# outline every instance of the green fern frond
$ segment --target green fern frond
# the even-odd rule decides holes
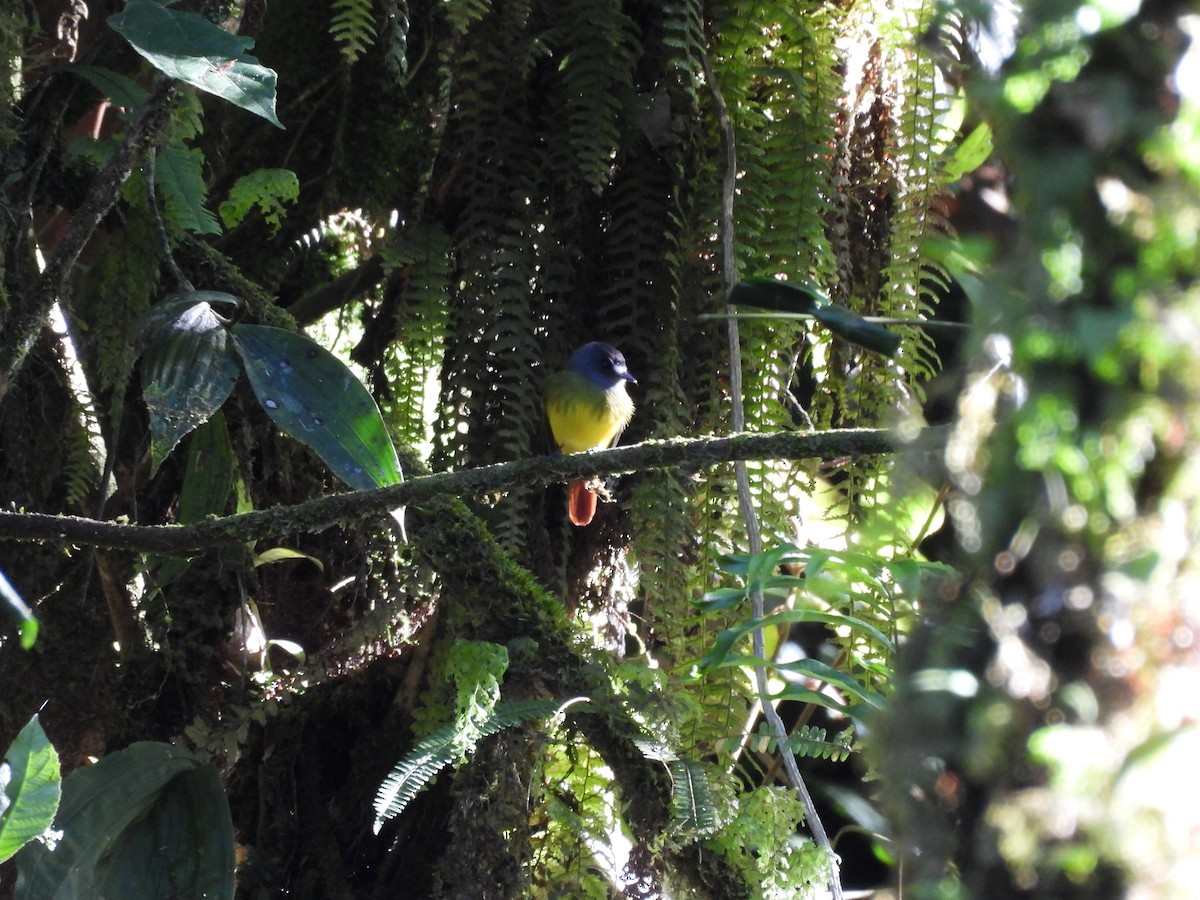
[[[448,324],[448,302],[450,294],[450,237],[439,226],[419,224],[394,234],[381,250],[385,266],[401,293],[395,323],[396,341],[389,346],[383,363],[390,394],[380,402],[388,421],[399,439],[410,446],[426,448],[432,440],[433,401],[429,386],[441,369]]]
[[[286,211],[283,204],[295,202],[299,198],[300,186],[296,174],[288,169],[264,169],[256,170],[239,178],[230,189],[228,198],[219,205],[218,213],[225,228],[232,228],[239,224],[254,207],[258,208],[273,234],[277,234]]]
[[[848,727],[829,740],[825,729],[802,724],[796,732],[788,736],[786,743],[790,751],[795,755],[802,758],[827,759],[836,762],[844,761],[853,750],[853,729]],[[745,740],[745,747],[760,753],[775,754],[779,743],[764,722],[757,733]],[[722,748],[732,753],[743,743],[741,736],[726,741]]]
[[[329,31],[345,61],[352,65],[372,46],[377,36],[372,0],[334,0],[332,5],[333,15],[330,24]]]
[[[701,764],[692,760],[680,759],[671,761],[668,766],[672,779],[672,827],[675,832],[695,840],[712,834],[718,829],[718,811],[712,798],[705,770]]]
[[[492,8],[491,0],[446,0],[441,4],[443,13],[453,32],[457,34],[465,33],[471,24],[484,18]]]
[[[206,208],[207,190],[202,173],[203,153],[199,148],[191,148],[178,144],[170,144],[157,155],[155,174],[155,186],[161,198],[166,219],[176,227],[204,235],[221,234],[221,228],[212,212]]]
[[[63,425],[67,445],[65,449],[63,464],[63,474],[66,492],[66,502],[68,506],[78,508],[91,498],[101,474],[94,455],[93,440],[100,436],[90,434],[87,426],[95,421],[94,410],[89,412],[85,420],[77,406],[68,410],[67,418]]]
[[[579,0],[561,7],[555,21],[557,26],[545,35],[546,46],[559,58],[559,89],[551,93],[547,115],[567,122],[565,146],[570,150],[574,166],[589,189],[597,193],[608,183],[620,140],[620,122],[624,109],[632,101],[634,64],[640,52],[634,24],[622,10],[621,5],[610,0]]]
[[[379,832],[386,821],[401,814],[410,802],[440,771],[455,762],[461,750],[461,736],[459,730],[452,724],[438,730],[417,744],[392,770],[380,786],[374,804],[376,815],[373,827],[375,834]],[[561,705],[550,699],[499,704],[485,721],[477,723],[480,736],[489,736],[533,718],[543,718],[554,713]]]

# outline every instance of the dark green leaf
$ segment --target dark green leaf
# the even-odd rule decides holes
[[[697,838],[713,834],[719,826],[717,809],[713,801],[705,770],[697,761],[676,758],[667,764],[672,778],[672,826],[674,830],[693,838]]]
[[[801,316],[810,316],[839,336],[853,343],[884,355],[893,355],[900,346],[900,336],[884,327],[868,321],[844,307],[832,302],[809,282],[786,282],[775,279],[750,279],[737,283],[729,294],[729,303],[739,306],[750,306],[781,311]]]
[[[233,832],[228,809],[216,770],[188,752],[167,744],[142,742],[105,757],[94,765],[75,770],[63,783],[62,801],[55,825],[63,834],[53,852],[38,841],[27,845],[18,856],[17,900],[40,900],[44,898],[123,897],[232,898],[234,882]]]
[[[338,477],[355,489],[370,489],[402,481],[397,455],[376,404],[364,386],[342,362],[306,336],[269,326],[239,325],[233,328],[234,340],[257,398],[273,421],[286,433],[312,448]]]
[[[7,579],[3,572],[0,572],[0,599],[12,618],[17,622],[20,630],[22,647],[29,650],[35,643],[38,631],[38,622],[29,606],[25,603],[21,596]]]
[[[706,593],[701,600],[694,604],[707,612],[721,611],[733,608],[740,604],[747,597],[747,591],[743,589],[727,588],[720,588]]]
[[[145,816],[131,825],[96,867],[96,897],[147,898],[232,898],[234,894],[234,838],[230,813],[218,773],[212,765],[203,765],[179,774],[168,783]]]
[[[127,0],[125,9],[107,19],[110,26],[127,40],[134,49],[162,72],[229,101],[282,128],[275,111],[276,95],[276,72],[258,64],[258,60],[246,52],[255,45],[252,39],[228,33],[209,20],[194,13],[169,9],[155,0]]]
[[[60,799],[60,768],[58,755],[48,740],[35,715],[23,728],[10,747],[0,766],[0,863],[9,858],[27,843],[45,832],[52,824]]]
[[[183,524],[197,523],[207,516],[223,514],[236,479],[235,461],[224,416],[218,410],[208,421],[194,431],[189,447],[188,460],[177,508],[177,520]]]
[[[229,346],[229,337],[224,321],[206,300],[197,301],[202,292],[195,292],[164,304],[166,309],[153,309],[147,318],[150,343],[142,359],[143,393],[150,415],[152,471],[156,469],[183,437],[208,419],[227,399],[238,378],[238,363]]]
[[[105,67],[80,65],[67,66],[67,71],[82,77],[112,102],[114,106],[132,110],[141,106],[147,98],[147,92],[133,81],[125,76]]]

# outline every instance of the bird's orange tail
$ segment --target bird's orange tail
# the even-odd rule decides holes
[[[577,526],[585,526],[591,522],[595,514],[597,506],[597,495],[587,488],[585,480],[578,480],[570,483],[568,497],[568,514],[573,524]]]

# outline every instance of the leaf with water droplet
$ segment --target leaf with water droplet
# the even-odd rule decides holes
[[[253,390],[272,421],[292,437],[311,447],[338,477],[355,489],[369,489],[402,481],[397,455],[378,408],[368,391],[343,362],[304,335],[273,327],[243,324],[232,327],[234,343],[241,356]]]
[[[238,379],[239,365],[230,347],[225,318],[216,313],[210,302],[237,303],[236,298],[214,292],[189,292],[168,300],[151,309],[144,320],[143,332],[148,342],[141,363],[143,394],[150,416],[152,474],[182,438],[207,420],[227,399]]]

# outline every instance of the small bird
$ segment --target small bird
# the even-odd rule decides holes
[[[566,369],[549,376],[545,395],[545,409],[555,442],[564,454],[611,447],[615,443],[633,415],[635,406],[626,391],[626,382],[638,383],[627,369],[625,358],[616,347],[600,342],[591,342],[580,347],[570,357]],[[597,494],[589,488],[586,480],[577,480],[569,485],[568,513],[573,525],[582,526],[591,522],[597,506]]]

